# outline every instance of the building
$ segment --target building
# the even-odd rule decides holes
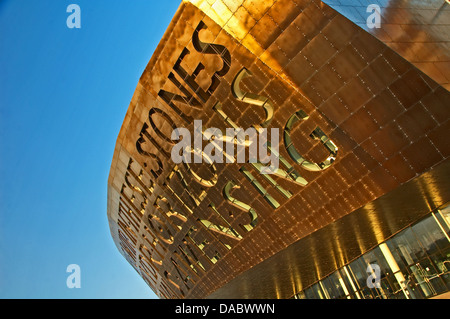
[[[160,298],[429,298],[443,295],[450,290],[450,180],[450,120],[450,24],[450,7],[444,0],[417,1],[385,0],[338,1],[300,0],[259,1],[255,0],[194,0],[182,2],[138,83],[118,137],[108,182],[108,217],[112,236],[119,250]],[[199,163],[174,163],[171,152],[177,142],[171,132],[177,128],[186,128],[194,134],[195,120],[202,120],[202,133],[208,128],[259,127],[278,128],[280,133],[279,151],[271,150],[279,159],[279,170],[274,174],[261,174],[262,163],[219,163],[210,159]],[[197,154],[206,154],[205,144],[220,140],[204,137]]]

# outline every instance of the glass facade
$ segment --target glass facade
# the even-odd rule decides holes
[[[450,203],[433,212],[423,219],[398,233],[368,252],[292,297],[297,299],[423,299],[435,296],[450,290]]]

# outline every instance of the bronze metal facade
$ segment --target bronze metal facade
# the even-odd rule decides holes
[[[440,80],[376,37],[320,0],[236,1],[183,1],[139,81],[118,137],[108,182],[108,217],[112,236],[119,250],[160,298],[221,298],[226,297],[287,298],[372,247],[411,222],[450,200],[449,181],[439,177],[449,171],[450,94],[445,87],[447,82]],[[170,157],[174,143],[170,134],[175,127],[186,127],[192,132],[195,119],[203,120],[203,127],[225,129],[235,125],[243,128],[270,123],[267,128],[280,128],[280,167],[282,175],[260,175],[257,165],[232,163],[174,164]],[[300,259],[291,255],[300,248],[304,253]],[[448,55],[448,43],[441,48]],[[236,94],[237,87],[245,95]],[[236,80],[245,71],[246,77]]]

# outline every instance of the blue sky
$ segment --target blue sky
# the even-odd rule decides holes
[[[0,298],[156,298],[151,290],[117,250],[110,235],[106,213],[107,180],[117,135],[140,76],[180,4],[180,0],[159,1],[141,0],[125,1],[85,0],[57,1],[53,0],[27,1],[1,0],[0,5],[0,250]],[[81,29],[70,29],[66,26],[67,6],[74,3],[81,7]],[[69,275],[66,271],[68,264],[78,264],[81,269],[81,288],[67,289],[66,280]]]

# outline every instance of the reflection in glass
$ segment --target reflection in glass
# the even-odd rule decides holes
[[[407,228],[378,246],[339,269],[298,294],[294,297],[300,299],[419,299],[432,297],[450,290],[450,239],[448,235],[450,228],[450,206],[438,210],[415,224]],[[378,280],[379,287],[368,288],[367,281],[371,273],[367,271],[368,265],[378,265],[380,272]]]

